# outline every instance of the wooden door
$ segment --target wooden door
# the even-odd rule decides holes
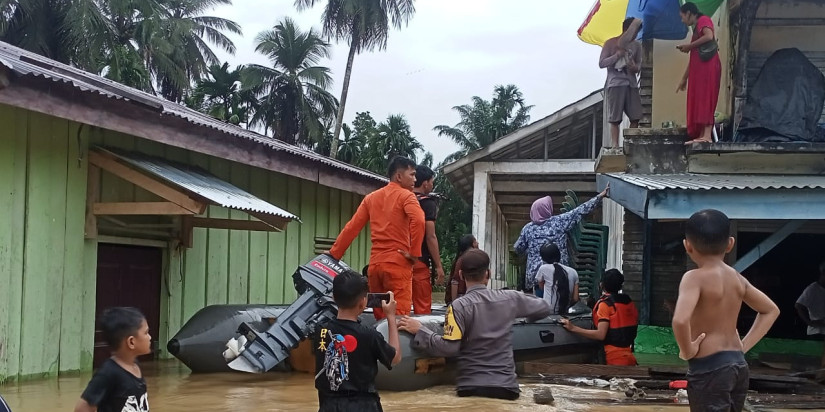
[[[98,248],[96,304],[96,320],[108,308],[118,306],[126,306],[138,308],[146,317],[153,343],[153,353],[139,358],[144,362],[153,359],[156,352],[160,318],[160,300],[163,254],[160,248],[125,245],[105,244],[100,243]],[[95,333],[94,366],[98,366],[110,356],[111,350],[104,340],[98,324]]]

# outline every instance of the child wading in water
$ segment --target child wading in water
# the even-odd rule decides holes
[[[389,301],[385,300],[381,302],[387,321],[389,342],[377,331],[360,323],[359,316],[367,306],[368,283],[366,278],[348,269],[333,279],[333,298],[338,307],[337,318],[319,325],[312,335],[316,358],[316,371],[315,386],[318,392],[320,412],[356,411],[363,412],[381,412],[382,408],[375,383],[379,362],[389,369],[400,362],[402,356],[396,321],[396,302],[392,292],[389,292]]]
[[[151,338],[148,325],[142,313],[134,308],[117,307],[105,310],[100,322],[103,334],[109,347],[113,349],[112,357],[106,360],[95,373],[81,397],[75,408],[75,412],[149,412],[146,384],[139,366],[136,362],[137,357],[151,353]]]
[[[779,314],[779,309],[766,295],[754,287],[739,273],[724,262],[724,255],[732,250],[734,238],[730,236],[730,223],[728,217],[719,211],[710,209],[695,213],[686,223],[684,244],[686,252],[699,268],[687,272],[682,278],[672,324],[674,334],[680,349],[680,357],[689,362],[688,383],[688,394],[691,411],[742,411],[749,383],[749,371],[744,356],[769,330]],[[741,341],[736,327],[738,315],[743,302],[758,313],[748,334]]]

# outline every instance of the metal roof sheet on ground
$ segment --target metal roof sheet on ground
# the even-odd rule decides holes
[[[97,148],[107,152],[142,170],[198,195],[223,207],[249,212],[263,213],[287,219],[300,221],[299,217],[267,202],[235,186],[216,177],[201,169],[134,152],[126,152],[105,148]]]
[[[181,118],[192,124],[217,130],[224,133],[263,144],[275,150],[283,151],[343,170],[386,182],[386,178],[360,168],[327,157],[306,149],[291,145],[270,137],[265,136],[219,120],[163,98],[124,85],[105,78],[52,60],[10,45],[0,41],[0,63],[18,75],[40,77],[57,82],[68,84],[80,91],[102,95],[117,100],[129,101],[146,106],[160,113]]]
[[[721,189],[728,190],[769,189],[825,189],[825,176],[797,175],[745,175],[723,174],[674,174],[648,175],[617,173],[611,173],[607,175],[631,184],[651,190],[665,190],[669,189],[692,190],[708,190]]]

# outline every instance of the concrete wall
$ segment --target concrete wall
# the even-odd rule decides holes
[[[151,142],[136,137],[88,127],[63,120],[0,105],[0,122],[3,132],[0,159],[0,208],[5,211],[0,221],[0,380],[56,375],[60,372],[91,369],[94,343],[97,241],[84,240],[88,146],[100,144],[131,150],[199,166],[245,190],[299,216],[303,223],[291,222],[283,233],[270,233],[196,228],[192,249],[165,248],[167,266],[162,281],[160,331],[156,331],[164,357],[166,342],[194,312],[207,305],[225,303],[289,303],[297,297],[291,279],[294,269],[314,255],[315,237],[334,238],[353,214],[362,197],[284,175]],[[153,195],[103,171],[100,184],[102,201],[153,201]],[[367,231],[362,232],[343,259],[358,270],[367,263],[370,244]],[[207,217],[247,219],[246,213],[210,206]]]
[[[825,44],[822,40],[825,36],[825,26],[803,26],[793,27],[771,26],[761,26],[757,23],[753,29],[751,41],[751,51],[758,52],[773,52],[781,48],[796,47],[803,51],[825,51]],[[789,18],[820,19],[825,18],[825,2],[809,0],[805,1],[795,0],[763,0],[757,13],[757,19],[764,18]]]
[[[692,35],[689,30],[686,40],[675,41],[655,40],[653,52],[653,102],[652,127],[657,128],[665,121],[673,121],[680,125],[686,125],[686,93],[681,92],[677,94],[676,89],[688,65],[688,55],[682,53],[676,49],[677,45],[689,42]],[[729,14],[727,4],[723,4],[713,17],[717,37],[719,44],[719,52],[722,63],[722,79],[718,106],[717,111],[726,114],[730,112],[731,87],[730,77],[731,61],[731,54]]]

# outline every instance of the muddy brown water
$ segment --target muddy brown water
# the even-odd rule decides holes
[[[266,411],[317,411],[317,396],[311,375],[302,373],[272,373],[257,375],[236,373],[191,375],[186,367],[174,360],[154,362],[143,366],[149,390],[149,403],[152,411],[227,411],[245,410]],[[514,402],[477,398],[457,398],[453,387],[443,386],[412,392],[381,392],[382,403],[385,411],[458,411],[462,410],[547,412],[554,411],[632,411],[644,412],[663,411],[688,411],[687,405],[611,405],[606,402],[628,402],[624,394],[600,389],[522,382],[522,397]],[[71,412],[90,377],[89,373],[46,380],[28,381],[0,386],[0,392],[7,401],[13,412]],[[550,386],[556,399],[554,407],[538,405],[533,402],[533,392]]]

